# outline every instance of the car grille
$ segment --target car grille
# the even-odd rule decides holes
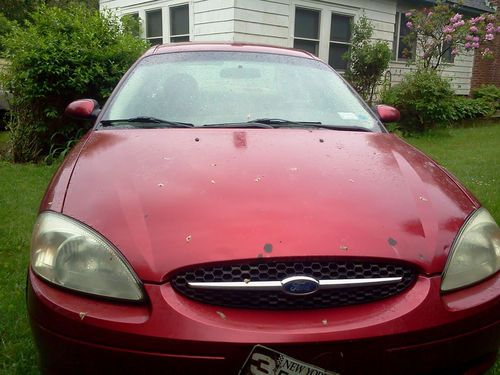
[[[335,307],[366,303],[392,296],[397,294],[409,287],[415,279],[416,273],[412,267],[403,264],[384,262],[352,261],[321,260],[317,261],[295,261],[291,262],[271,261],[205,266],[188,270],[176,275],[172,279],[172,285],[180,293],[189,298],[205,303],[221,306],[242,308],[279,310],[284,309],[311,309]],[[364,279],[396,277],[402,278],[397,282],[383,285],[357,286],[348,286],[331,289],[320,289],[310,295],[290,295],[281,290],[250,290],[245,288],[228,290],[212,289],[195,289],[187,283],[269,281],[281,281],[289,277],[300,275],[311,277],[319,281],[324,280]]]

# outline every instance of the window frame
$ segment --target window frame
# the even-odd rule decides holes
[[[352,28],[354,21],[354,16],[350,16],[348,15],[331,12],[330,17],[331,21],[333,18],[333,16],[337,16],[344,17],[349,19],[349,25],[350,29],[349,42],[339,41],[332,41],[330,35],[329,39],[329,52],[330,54],[330,49],[333,44],[342,45],[347,45],[349,49],[352,44]],[[346,69],[338,69],[332,66],[329,60],[330,56],[329,54],[328,60],[328,64],[333,67],[336,71],[341,72],[346,72],[344,71],[348,68],[349,62],[350,61],[346,61]],[[330,31],[332,28],[332,22],[330,25]]]
[[[186,37],[188,38],[187,42],[191,40],[191,8],[189,3],[181,3],[179,4],[174,4],[169,6],[168,9],[168,17],[169,23],[168,27],[169,33],[168,38],[170,43],[179,43],[172,40],[175,38],[182,38]],[[175,8],[179,8],[182,7],[187,7],[188,15],[188,33],[186,34],[173,34],[172,9]],[[183,42],[185,41],[181,41],[179,42]]]
[[[395,23],[394,32],[394,36],[392,48],[392,57],[391,61],[396,62],[406,62],[412,58],[410,57],[399,57],[399,51],[400,43],[403,37],[401,35],[401,20],[402,16],[404,16],[406,12],[401,10],[397,10],[395,16],[396,16]],[[411,53],[415,55],[416,53],[416,45],[414,45],[412,49]]]
[[[442,55],[441,58],[441,63],[445,64],[452,65],[456,62],[455,61],[456,56],[451,54],[451,53],[453,49],[451,48],[450,48],[447,53]],[[445,46],[445,44],[448,42],[444,41],[441,46],[441,52]]]
[[[289,26],[290,30],[289,46],[293,48],[295,39],[299,39],[308,40],[305,38],[295,38],[295,31],[296,9],[299,8],[316,11],[320,13],[319,26],[319,43],[317,56],[324,61],[328,62],[329,58],[330,44],[330,38],[332,15],[350,17],[352,24],[356,22],[361,14],[362,10],[361,8],[347,5],[337,4],[312,4],[303,0],[297,0],[295,1],[291,1],[290,20]],[[336,70],[342,74],[345,70]]]
[[[321,26],[322,10],[304,6],[296,5],[294,7],[294,19],[292,32],[293,34],[293,42],[292,47],[296,46],[295,45],[295,40],[299,40],[303,41],[314,42],[316,43],[316,52],[314,55],[318,56],[320,50],[321,30]],[[295,24],[296,24],[295,20],[297,16],[297,10],[299,9],[318,13],[318,23],[317,32],[318,38],[316,39],[307,38],[303,37],[299,37],[295,36]]]
[[[193,0],[177,0],[175,1],[157,1],[130,5],[117,8],[118,16],[134,13],[138,13],[141,24],[141,33],[140,37],[145,40],[151,39],[155,39],[154,37],[148,38],[147,35],[147,27],[146,12],[162,9],[162,36],[163,43],[169,43],[171,37],[170,14],[170,8],[184,5],[188,5],[189,29],[189,40],[193,41],[193,21],[194,13]]]
[[[154,43],[157,44],[163,44],[164,40],[163,31],[164,24],[163,19],[163,8],[154,8],[156,9],[151,9],[145,10],[145,39],[146,41],[162,39],[160,43]],[[161,34],[157,36],[148,36],[148,24],[149,26],[148,14],[155,12],[159,12],[158,11],[160,12],[160,19],[161,25],[160,23]]]

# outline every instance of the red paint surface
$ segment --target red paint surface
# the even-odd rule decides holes
[[[65,111],[65,115],[76,118],[81,118],[83,119],[90,118],[96,108],[96,102],[91,99],[81,99],[72,102],[66,107]]]
[[[391,134],[323,130],[263,129],[236,130],[232,129],[180,129],[136,130],[99,130],[92,134],[83,148],[69,185],[63,212],[94,228],[115,244],[130,262],[142,280],[161,283],[171,271],[194,264],[263,257],[320,256],[343,256],[399,259],[416,264],[423,273],[433,274],[442,272],[451,243],[461,225],[474,208],[474,204],[450,178],[428,158]],[[273,245],[273,253],[266,253],[263,248],[267,242]],[[389,242],[389,237],[397,241],[393,246]]]
[[[494,360],[500,337],[500,280],[498,274],[477,285],[441,296],[440,291],[441,273],[454,238],[468,216],[480,203],[451,175],[414,148],[391,134],[322,130],[286,129],[209,129],[107,130],[91,131],[72,151],[52,180],[39,210],[57,211],[80,220],[100,232],[122,252],[143,282],[148,301],[137,305],[105,301],[55,288],[29,273],[27,300],[30,319],[44,370],[50,373],[143,373],[149,371],[185,374],[236,374],[255,344],[263,344],[306,362],[344,374],[420,374],[439,369],[459,368],[471,374],[478,373]],[[266,311],[224,308],[191,301],[173,291],[168,279],[173,272],[195,264],[247,259],[305,257],[356,257],[398,260],[413,264],[420,274],[415,284],[402,294],[371,303],[337,308],[302,311]],[[312,58],[308,53],[265,46],[233,44],[180,44],[152,48],[145,54],[211,50],[275,53]],[[272,245],[272,252],[263,250],[266,244]]]
[[[87,366],[97,363],[130,370],[132,365],[155,370],[182,364],[179,374],[197,374],[202,363],[210,374],[236,374],[254,344],[264,344],[301,360],[346,374],[419,374],[442,367],[465,366],[470,369],[483,356],[495,353],[499,343],[500,329],[499,318],[500,298],[490,292],[500,287],[500,280],[497,276],[469,290],[456,294],[452,303],[461,305],[460,310],[453,309],[439,296],[440,277],[419,277],[415,285],[403,294],[368,304],[328,309],[301,311],[266,311],[235,309],[206,305],[189,300],[175,293],[168,283],[161,285],[145,285],[151,304],[137,306],[101,301],[55,289],[30,273],[28,293],[28,307],[34,332],[42,354],[42,363],[56,362],[58,368],[70,367],[77,363]],[[88,364],[85,358],[93,358]],[[223,312],[224,320],[218,312]]]
[[[394,122],[398,122],[400,119],[400,113],[396,108],[386,105],[377,105],[377,111],[379,115],[381,121],[385,123]]]

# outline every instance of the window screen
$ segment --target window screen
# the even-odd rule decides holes
[[[164,43],[163,42],[162,34],[163,36],[162,27],[162,9],[150,11],[146,11],[146,38],[152,45]]]
[[[189,7],[186,3],[186,5],[171,7],[170,10],[170,38],[171,42],[180,42],[189,41]]]
[[[303,49],[318,56],[319,38],[319,25],[320,13],[319,11],[301,8],[296,8],[295,18],[294,41],[294,48]]]
[[[334,69],[341,70],[346,70],[348,65],[348,61],[343,59],[343,55],[347,52],[350,46],[351,36],[352,17],[343,15],[332,14],[331,22],[329,54],[329,63]]]

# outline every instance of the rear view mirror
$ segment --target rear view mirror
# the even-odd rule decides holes
[[[97,101],[93,99],[80,99],[70,103],[66,108],[64,114],[72,118],[79,119],[95,119],[101,110]]]
[[[386,105],[382,104],[376,106],[376,110],[378,115],[380,119],[383,123],[398,122],[400,119],[400,113],[396,108]]]

